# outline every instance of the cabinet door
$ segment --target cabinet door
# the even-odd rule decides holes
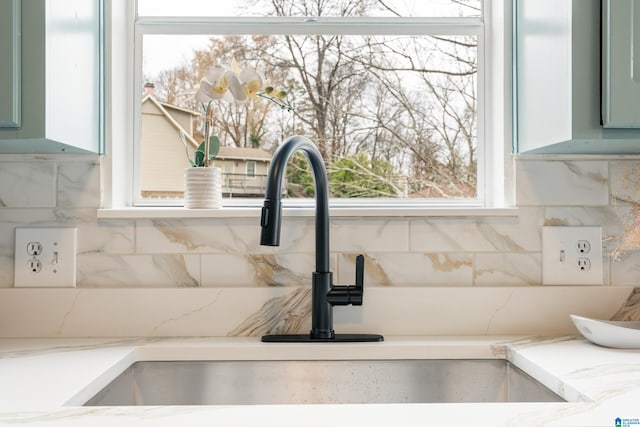
[[[603,106],[603,126],[610,128],[640,128],[640,0],[604,0],[603,5]]]
[[[20,100],[20,76],[21,68],[20,53],[21,49],[20,38],[21,33],[20,28],[21,20],[19,0],[0,0],[0,56],[3,60],[0,60],[0,127],[9,128],[16,128],[20,127],[20,115],[21,111]]]
[[[514,5],[514,81],[514,151],[519,153],[540,154],[610,154],[623,155],[640,153],[640,93],[637,85],[629,76],[633,73],[640,82],[640,73],[631,70],[631,38],[627,37],[626,48],[620,43],[609,43],[627,55],[626,62],[612,57],[609,63],[615,65],[615,69],[626,75],[630,85],[618,88],[619,96],[627,96],[625,103],[610,102],[626,114],[636,114],[636,126],[624,128],[602,125],[601,87],[605,87],[602,72],[600,27],[603,21],[600,7],[628,5],[626,10],[620,13],[630,35],[634,24],[636,39],[640,41],[640,0],[580,0],[515,0]],[[609,77],[609,81],[618,84],[621,77]],[[640,62],[640,46],[635,44],[639,51],[635,58]],[[631,4],[636,8],[635,15],[631,14]],[[617,21],[614,26],[619,31]]]
[[[3,56],[0,62],[0,113],[4,112],[6,99],[5,91],[9,89],[14,97],[19,97],[19,106],[14,101],[7,110],[19,116],[19,121],[11,120],[12,127],[0,127],[0,153],[101,153],[103,145],[103,107],[104,87],[103,64],[103,34],[104,0],[0,0],[0,52]],[[16,24],[24,30],[18,34],[20,44],[8,43],[7,23]],[[7,66],[6,46],[11,46],[21,66]],[[21,87],[15,85],[16,81],[22,83]]]
[[[101,137],[103,90],[101,36],[102,2],[98,0],[46,0],[45,63],[46,70],[45,81],[46,117],[45,131],[47,139],[64,143],[92,152],[101,152]]]

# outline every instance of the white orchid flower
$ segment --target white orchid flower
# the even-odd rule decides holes
[[[211,100],[214,95],[213,87],[208,81],[203,79],[200,83],[198,90],[195,94],[195,98],[198,102],[202,103],[206,103]]]
[[[237,74],[232,71],[228,71],[225,75],[229,83],[229,90],[233,97],[233,98],[238,105],[243,105],[248,101],[248,97],[245,92],[242,83],[239,78]]]
[[[201,102],[206,102],[212,99],[223,99],[227,93],[229,85],[226,75],[226,68],[219,66],[215,66],[207,73],[206,78],[201,81],[199,88],[196,94],[196,99]]]
[[[258,72],[254,70],[245,69],[239,74],[239,78],[243,85],[244,90],[246,95],[250,98],[255,98],[257,93],[264,89],[264,80]]]
[[[251,69],[243,69],[233,57],[229,68],[218,65],[210,69],[207,73],[205,79],[202,80],[195,96],[196,100],[202,103],[205,103],[211,100],[224,100],[230,102],[234,102],[238,105],[244,105],[250,100],[259,96],[267,99],[273,102],[282,108],[291,109],[291,107],[278,100],[278,98],[282,99],[285,92],[280,91],[277,96],[271,96],[272,87],[267,87],[266,80],[258,71]]]

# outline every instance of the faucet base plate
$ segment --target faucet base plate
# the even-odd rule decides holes
[[[265,342],[295,343],[293,342],[329,342],[379,342],[384,341],[383,335],[373,334],[337,334],[332,338],[313,338],[308,334],[285,334],[279,335],[264,335],[260,341]]]

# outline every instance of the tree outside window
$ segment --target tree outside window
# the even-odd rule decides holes
[[[287,91],[287,102],[295,108],[290,113],[269,102],[252,102],[241,106],[220,102],[215,107],[214,132],[227,147],[258,149],[272,154],[280,142],[289,136],[299,134],[307,136],[316,143],[326,162],[332,198],[475,198],[478,193],[478,57],[480,36],[476,34],[452,34],[451,30],[439,34],[419,35],[401,34],[403,14],[398,1],[365,0],[357,2],[350,0],[250,0],[245,4],[266,18],[283,16],[338,17],[389,16],[396,19],[398,34],[351,34],[345,26],[345,34],[302,34],[208,35],[206,46],[185,53],[185,60],[177,65],[152,74],[142,66],[143,80],[155,83],[155,95],[160,101],[187,111],[197,111],[199,107],[192,95],[208,70],[216,64],[229,64],[233,58],[241,65],[261,70],[272,84]],[[313,190],[313,179],[306,161],[301,157],[292,159],[287,170],[288,193],[290,197],[310,197]],[[440,2],[460,18],[481,15],[481,0],[449,0]],[[168,37],[175,41],[185,36],[148,34],[143,37],[143,47]],[[256,175],[255,162],[246,162],[246,176]],[[201,124],[196,118],[193,128],[196,141]]]

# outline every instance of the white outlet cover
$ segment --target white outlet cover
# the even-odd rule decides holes
[[[542,230],[542,268],[543,276],[542,281],[543,285],[603,285],[602,234],[602,228],[598,226],[545,226]],[[588,241],[590,248],[588,254],[580,253],[578,249],[578,241]],[[591,267],[585,271],[578,268],[578,260],[587,258]]]
[[[76,253],[77,229],[69,227],[35,227],[33,228],[16,228],[15,237],[14,287],[76,287]],[[38,242],[42,244],[42,253],[38,255],[29,255],[27,248],[32,242]],[[30,261],[41,261],[41,268],[39,272],[33,272],[29,267]]]

